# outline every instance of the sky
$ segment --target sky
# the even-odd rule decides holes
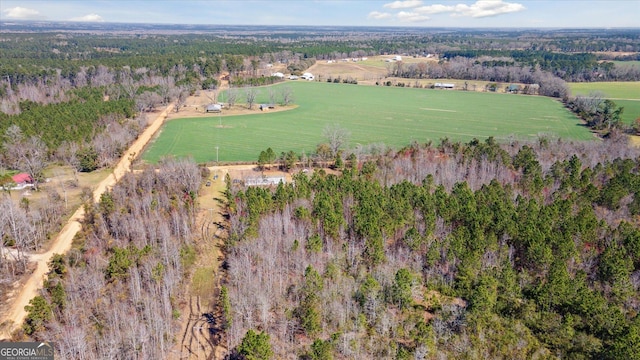
[[[244,25],[299,25],[449,27],[568,28],[606,28],[627,27],[640,28],[640,0],[435,0],[402,0],[398,1],[360,0],[262,0],[258,1],[242,0],[0,0],[0,20],[35,20],[175,24]]]

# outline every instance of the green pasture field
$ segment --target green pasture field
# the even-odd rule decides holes
[[[616,67],[634,67],[632,66],[639,67],[640,69],[640,61],[635,60],[633,61],[610,61],[614,63]]]
[[[613,100],[618,106],[622,106],[624,109],[622,116],[622,121],[627,124],[633,124],[636,119],[640,118],[640,100]]]
[[[256,161],[260,152],[270,147],[278,154],[287,151],[310,154],[314,152],[318,143],[327,142],[322,133],[325,126],[337,124],[351,132],[349,147],[378,143],[397,148],[408,145],[412,142],[426,143],[431,141],[435,144],[446,137],[454,141],[468,142],[474,138],[483,139],[492,136],[499,140],[514,138],[525,140],[536,139],[540,134],[578,140],[589,140],[594,138],[587,128],[557,100],[545,97],[504,94],[391,87],[381,87],[299,81],[292,81],[274,86],[277,94],[282,86],[290,86],[297,107],[291,110],[271,113],[257,111],[255,115],[223,116],[214,115],[210,117],[177,119],[168,121],[142,157],[146,161],[155,162],[164,156],[192,156],[198,163],[216,161],[216,146],[218,146],[218,161]],[[257,102],[268,102],[268,88],[260,88]]]
[[[592,92],[597,91],[602,92],[606,98],[612,99],[618,105],[624,107],[622,121],[630,125],[636,119],[640,117],[640,82],[591,82],[589,83],[568,83],[570,89],[573,96],[580,95],[588,95]]]
[[[627,99],[640,100],[640,82],[583,82],[579,83],[567,83],[573,96],[580,95],[587,95],[594,91],[601,91],[607,98],[618,99]]]

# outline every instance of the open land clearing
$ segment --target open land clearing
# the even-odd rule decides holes
[[[278,94],[281,88],[290,87],[297,107],[289,111],[263,113],[254,109],[254,115],[236,116],[215,115],[204,115],[199,118],[176,119],[168,121],[142,157],[146,161],[155,162],[164,156],[191,156],[199,163],[216,161],[216,148],[219,161],[255,161],[262,150],[271,147],[277,153],[291,150],[297,153],[313,153],[318,143],[326,142],[321,133],[327,125],[337,124],[351,132],[350,147],[379,143],[394,147],[403,147],[414,141],[422,143],[448,138],[455,141],[469,141],[475,138],[483,139],[492,136],[499,140],[514,138],[524,140],[534,139],[542,134],[576,140],[589,140],[594,138],[587,128],[557,100],[545,97],[491,93],[357,85],[302,81],[298,80],[275,85],[274,89]],[[267,102],[268,91],[261,87],[257,102]]]
[[[622,115],[622,121],[627,124],[632,124],[636,119],[640,118],[640,82],[593,82],[589,83],[568,83],[573,96],[580,95],[588,95],[593,92],[601,92],[605,98],[612,99],[618,105],[624,107],[624,111]]]

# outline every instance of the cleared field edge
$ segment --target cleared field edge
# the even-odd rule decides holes
[[[365,86],[311,82],[289,82],[275,86],[291,86],[298,109],[283,112],[241,116],[222,117],[223,128],[216,126],[220,118],[216,116],[197,118],[174,119],[165,124],[163,130],[143,155],[144,160],[154,162],[164,155],[191,156],[199,162],[216,161],[215,146],[219,146],[219,161],[255,161],[260,151],[272,147],[277,154],[291,150],[297,153],[313,153],[317,144],[325,141],[321,134],[324,126],[337,123],[351,132],[351,147],[375,143],[384,143],[395,148],[405,146],[414,141],[422,143],[430,141],[436,142],[445,137],[455,140],[468,141],[475,137],[482,139],[493,136],[499,139],[532,139],[542,134],[577,140],[591,140],[594,136],[584,127],[580,126],[581,122],[555,99],[521,95],[406,88]],[[264,90],[258,97],[259,102],[268,96]],[[424,108],[447,111],[429,111]]]

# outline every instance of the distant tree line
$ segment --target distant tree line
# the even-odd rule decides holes
[[[508,82],[522,83],[530,85],[536,84],[536,88],[532,87],[524,93],[536,94],[553,97],[563,98],[569,95],[569,91],[564,80],[546,71],[535,68],[524,66],[485,66],[472,59],[457,57],[448,61],[409,63],[398,62],[392,63],[388,66],[388,75],[393,76],[412,79],[443,79],[450,78],[454,79],[477,80],[496,82]]]

